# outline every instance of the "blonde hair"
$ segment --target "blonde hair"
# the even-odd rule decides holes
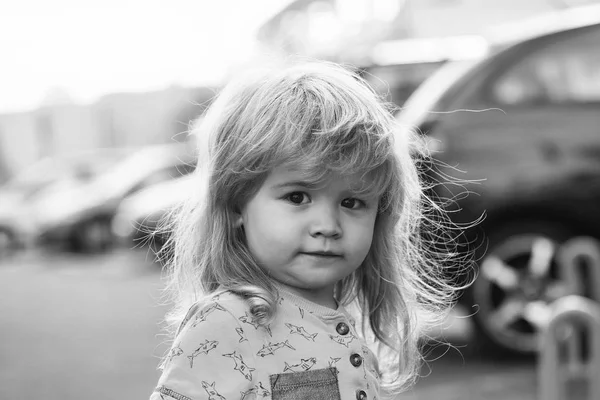
[[[243,231],[235,222],[237,213],[257,191],[271,170],[282,164],[290,164],[306,173],[307,179],[319,180],[332,170],[341,174],[364,173],[373,177],[366,190],[381,196],[371,249],[360,268],[337,284],[335,292],[339,303],[356,305],[363,317],[363,334],[377,339],[380,345],[380,364],[386,366],[382,386],[388,393],[396,393],[414,383],[420,364],[419,340],[422,315],[441,316],[455,298],[455,288],[443,279],[443,270],[453,255],[450,239],[441,235],[443,224],[428,215],[439,208],[426,196],[418,167],[422,160],[428,160],[425,143],[417,134],[405,130],[400,134],[390,109],[355,72],[336,64],[324,62],[306,62],[285,67],[256,72],[229,83],[214,102],[194,132],[198,136],[199,156],[195,193],[177,212],[170,241],[167,245],[169,256],[167,289],[174,306],[168,317],[171,327],[176,327],[190,306],[205,296],[221,290],[231,290],[249,301],[251,311],[261,324],[269,323],[276,311],[277,291],[269,277],[257,264],[245,243]]]

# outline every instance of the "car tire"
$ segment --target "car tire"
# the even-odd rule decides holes
[[[537,354],[540,344],[541,331],[549,316],[549,304],[564,294],[565,287],[558,277],[558,266],[556,255],[561,245],[574,235],[574,230],[562,223],[545,221],[517,221],[486,228],[487,245],[478,256],[478,274],[472,285],[465,292],[466,304],[472,307],[474,334],[471,348],[476,354],[497,359],[532,356]]]

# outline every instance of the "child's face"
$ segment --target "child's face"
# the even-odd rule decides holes
[[[268,271],[272,277],[292,291],[312,301],[328,306],[333,305],[333,288],[335,283],[352,273],[361,265],[371,246],[379,199],[375,195],[356,195],[351,188],[361,187],[361,176],[343,177],[337,174],[329,174],[324,181],[315,186],[306,182],[300,172],[280,167],[271,172],[256,194],[242,210],[242,219],[249,248],[261,267]]]

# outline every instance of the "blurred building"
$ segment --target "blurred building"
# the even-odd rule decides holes
[[[183,142],[191,120],[200,115],[207,103],[215,94],[215,90],[207,88],[188,88],[173,86],[162,91],[154,92],[108,94],[92,105],[94,124],[100,131],[99,138],[103,147],[117,147],[138,146],[168,142],[174,140]]]
[[[53,106],[44,106],[34,111],[0,115],[0,157],[6,169],[4,178],[11,174],[41,158],[65,152],[65,148],[76,150],[94,148],[97,135],[92,124],[93,117],[90,107],[68,104],[58,104]]]
[[[0,114],[0,183],[6,180],[8,176],[44,157],[65,154],[72,152],[107,147],[130,147],[184,140],[189,122],[200,114],[214,95],[215,90],[208,88],[186,88],[175,86],[163,90],[145,93],[121,93],[106,95],[91,105],[79,105],[62,103],[45,105],[32,111],[6,114]]]

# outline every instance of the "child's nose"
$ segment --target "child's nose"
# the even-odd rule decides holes
[[[312,220],[310,230],[311,236],[316,237],[323,236],[321,237],[338,238],[342,236],[342,230],[339,217],[339,210],[335,207],[324,205],[316,208]]]

